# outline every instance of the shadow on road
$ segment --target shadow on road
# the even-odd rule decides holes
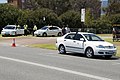
[[[106,58],[103,56],[95,56],[92,58],[89,59],[93,59],[106,60],[119,60],[120,58],[120,57],[114,56],[110,58]],[[66,55],[73,56],[86,58],[87,57],[83,54],[77,53],[65,53],[67,54],[63,54],[61,55]]]

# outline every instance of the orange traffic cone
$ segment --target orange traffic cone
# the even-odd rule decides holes
[[[12,47],[16,47],[15,40],[15,38],[13,38],[13,40]]]

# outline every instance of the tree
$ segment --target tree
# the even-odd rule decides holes
[[[113,2],[115,3],[110,3],[108,7],[106,9],[107,15],[117,14],[120,13],[120,5],[119,7],[120,3],[120,2]]]
[[[34,24],[35,24],[40,28],[46,25],[58,25],[59,27],[60,23],[60,19],[59,21],[57,14],[56,14],[51,10],[46,8],[43,8],[35,10],[32,14],[32,19],[34,20]]]
[[[70,9],[71,9],[69,2],[69,0],[27,0],[26,7],[27,8],[35,10],[35,9],[40,8],[47,8],[52,10],[58,15],[60,15]]]
[[[17,20],[19,25],[23,25],[27,24],[27,25],[31,26],[30,22],[31,24],[33,21],[32,17],[31,19],[32,11],[30,10],[19,10],[19,13],[18,20]]]
[[[88,9],[86,9],[85,21],[85,25],[88,27],[93,27],[93,23],[94,25],[93,21],[94,19],[91,13],[91,11],[89,7]]]
[[[4,26],[3,27],[8,24],[13,24],[11,25],[16,24],[19,22],[17,22],[19,11],[19,9],[13,6],[5,4],[1,4],[0,7],[0,24],[1,22],[0,26]]]
[[[95,27],[97,31],[95,32],[100,33],[110,33],[112,30],[112,26],[111,21],[110,21],[108,16],[104,15],[102,16],[101,17],[101,18],[97,20],[94,21],[94,29]]]
[[[68,11],[60,16],[59,18],[60,18],[64,26],[65,24],[65,26],[68,25],[68,27],[73,28],[80,28],[81,26],[81,22],[80,13],[73,10],[69,10],[71,11]]]
[[[109,18],[113,25],[114,24],[120,24],[120,14],[115,14],[110,16],[109,17]]]
[[[80,12],[82,8],[88,9],[89,7],[91,11],[91,13],[94,19],[98,19],[100,17],[101,7],[101,1],[99,0],[70,0],[70,5],[71,3],[72,7],[75,11],[79,11]]]

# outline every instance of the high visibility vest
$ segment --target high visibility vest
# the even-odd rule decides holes
[[[33,29],[33,30],[37,30],[37,26],[35,25]]]
[[[24,30],[27,30],[27,27],[29,26],[25,25],[24,26]]]

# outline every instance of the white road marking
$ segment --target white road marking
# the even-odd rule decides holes
[[[108,78],[107,78],[93,75],[85,73],[75,71],[61,68],[47,65],[40,64],[31,62],[18,59],[11,58],[7,57],[0,56],[1,59],[8,60],[21,63],[32,65],[41,67],[49,69],[51,69],[64,72],[73,74],[82,76],[95,79],[100,80],[113,80]]]

